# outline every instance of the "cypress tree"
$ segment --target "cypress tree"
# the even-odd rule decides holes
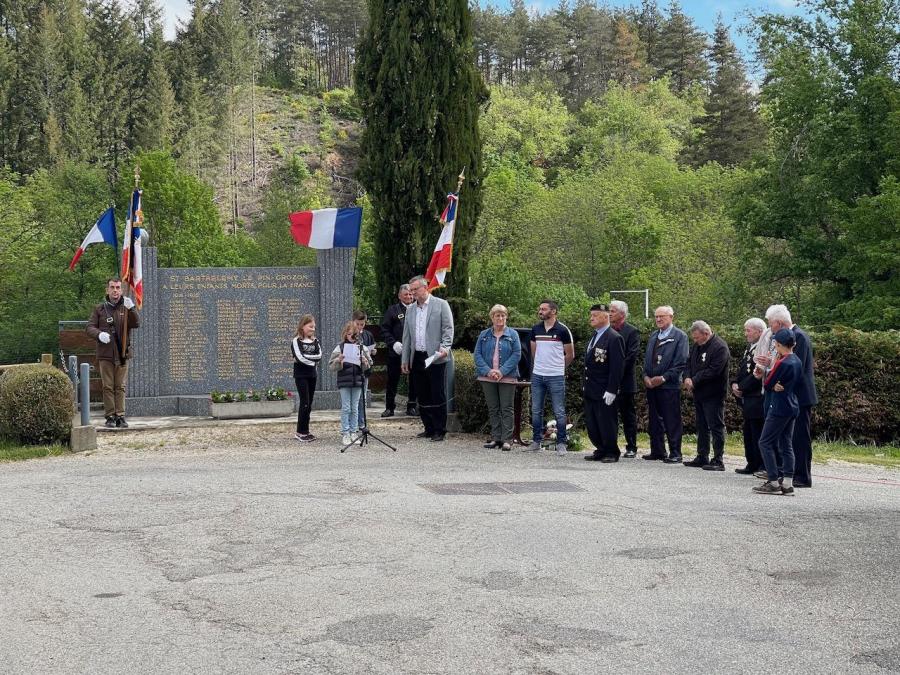
[[[700,121],[701,135],[692,159],[695,164],[701,165],[709,161],[715,161],[723,165],[737,165],[749,159],[752,152],[762,144],[764,130],[755,108],[755,101],[745,74],[744,66],[724,24],[719,20],[716,25],[711,56],[715,69],[705,114]]]
[[[359,177],[369,194],[373,213],[376,270],[383,307],[392,302],[398,285],[425,271],[441,228],[438,219],[449,191],[455,190],[457,173],[465,166],[467,178],[462,188],[454,241],[453,270],[448,276],[447,296],[467,296],[467,266],[473,234],[481,209],[482,167],[480,138],[478,128],[480,109],[489,95],[474,62],[470,13],[467,0],[370,0],[370,23],[360,43],[355,85],[364,116]]]

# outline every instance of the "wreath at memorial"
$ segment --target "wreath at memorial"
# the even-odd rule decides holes
[[[292,392],[286,390],[282,387],[270,387],[265,389],[259,390],[235,391],[237,392],[227,391],[224,392],[214,391],[210,393],[210,400],[214,403],[219,403],[273,401],[282,401],[292,397]]]

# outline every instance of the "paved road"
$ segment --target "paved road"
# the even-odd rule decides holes
[[[104,436],[98,453],[0,465],[0,671],[12,673],[429,673],[748,672],[883,673],[900,671],[900,582],[898,544],[900,472],[858,467],[820,468],[816,487],[792,499],[751,495],[754,479],[634,460],[598,467],[573,454],[563,457],[482,450],[470,436],[437,446],[409,441],[409,429],[400,424],[384,432],[400,446],[397,454],[376,446],[339,455],[334,446],[298,446],[288,440],[287,427],[174,431]],[[471,488],[482,495],[438,495],[423,484],[502,483]]]

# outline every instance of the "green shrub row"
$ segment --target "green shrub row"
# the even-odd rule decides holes
[[[813,433],[818,438],[859,442],[896,443],[900,438],[900,408],[897,404],[898,386],[900,382],[900,331],[866,332],[845,328],[835,328],[830,331],[815,331],[810,334],[813,345],[819,403],[813,410]],[[465,431],[480,432],[487,428],[487,413],[481,389],[475,378],[472,354],[459,349],[454,352],[455,365],[455,396],[459,420]],[[582,363],[581,356],[586,346],[576,333],[576,359],[567,371],[566,396],[567,413],[577,424],[581,417],[582,405],[581,382]],[[727,329],[718,332],[728,344],[732,355],[732,374],[746,346],[741,330]],[[733,397],[729,395],[726,401],[726,424],[729,431],[741,431],[742,414]],[[692,399],[686,393],[682,398],[682,415],[687,433],[695,432],[695,423]],[[639,429],[647,431],[647,407],[643,387],[639,386],[637,401]],[[526,422],[530,420],[530,409],[526,392],[523,417]],[[642,330],[641,355],[650,331]]]
[[[0,436],[25,445],[37,445],[59,443],[68,443],[71,433],[74,404],[74,394],[71,382],[67,376],[59,370],[50,366],[36,365],[6,370],[0,378]]]

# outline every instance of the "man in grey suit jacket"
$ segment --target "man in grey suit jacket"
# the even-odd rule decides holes
[[[411,382],[417,392],[421,420],[425,430],[417,436],[437,442],[444,440],[446,432],[447,408],[445,376],[446,369],[454,334],[453,316],[449,305],[445,300],[431,295],[425,277],[417,276],[409,281],[409,288],[416,302],[407,311],[402,340],[401,369],[403,373],[409,373]],[[434,356],[430,365],[426,366],[426,361]]]

